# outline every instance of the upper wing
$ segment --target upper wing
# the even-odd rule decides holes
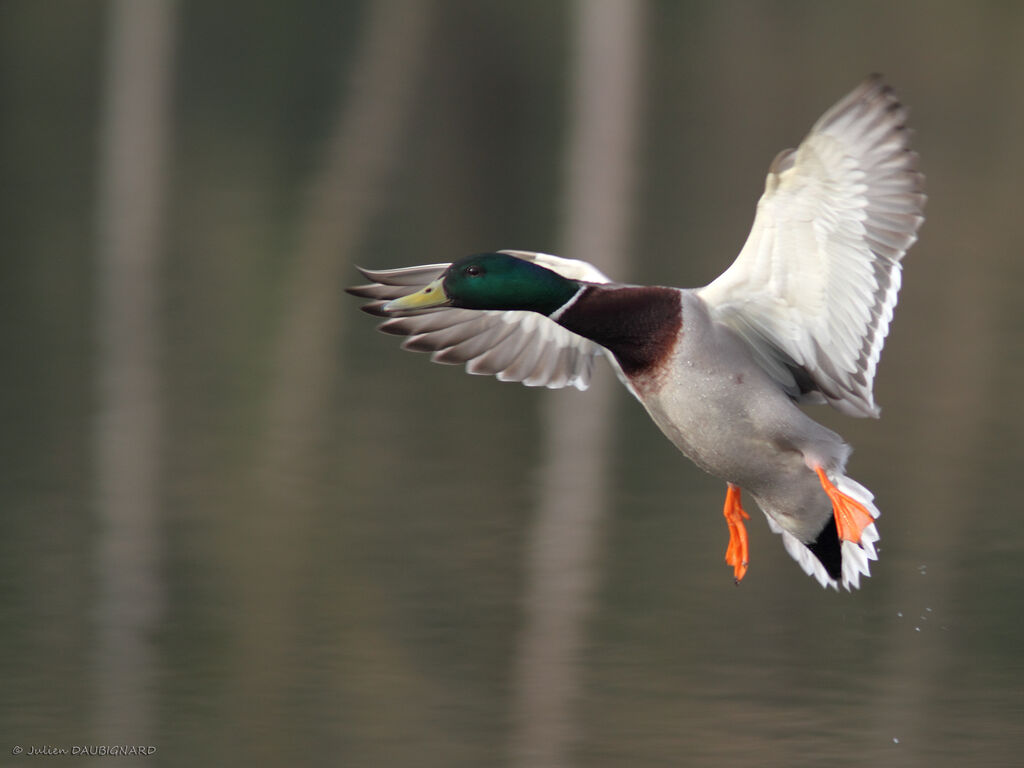
[[[359,269],[374,284],[349,288],[348,293],[373,300],[362,308],[369,313],[389,318],[378,327],[383,332],[409,337],[401,344],[404,349],[432,352],[432,360],[439,363],[465,364],[468,373],[498,376],[499,380],[521,382],[528,386],[543,386],[551,389],[573,386],[583,391],[588,387],[594,358],[603,351],[600,346],[564,328],[541,314],[522,311],[482,311],[451,308],[434,309],[392,317],[380,309],[384,303],[422,288],[441,274],[449,264],[432,265],[377,271]],[[504,252],[539,264],[574,279],[602,283],[611,282],[604,274],[588,263],[549,255],[522,251]]]
[[[900,286],[900,262],[924,219],[923,175],[916,170],[917,155],[908,148],[909,133],[904,124],[908,112],[876,74],[823,114],[797,149],[783,151],[772,163],[748,240],[730,269],[698,292],[717,319],[735,329],[749,343],[760,364],[794,397],[821,397],[850,415],[878,416],[871,387]]]

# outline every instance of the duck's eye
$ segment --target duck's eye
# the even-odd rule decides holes
[[[484,271],[482,267],[478,265],[470,265],[465,268],[464,274],[467,276],[474,277],[483,275]]]

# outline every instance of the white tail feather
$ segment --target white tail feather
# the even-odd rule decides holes
[[[842,586],[849,591],[860,587],[860,576],[870,577],[870,561],[877,560],[877,553],[874,545],[880,538],[876,525],[872,523],[863,530],[859,545],[849,541],[841,541],[842,573]],[[830,577],[822,564],[806,545],[780,526],[766,514],[769,526],[772,531],[781,535],[785,549],[808,575],[812,576],[824,587],[839,588],[839,583]],[[866,488],[845,475],[839,475],[835,482],[836,488],[865,507],[876,520],[881,514],[873,502],[873,494]]]

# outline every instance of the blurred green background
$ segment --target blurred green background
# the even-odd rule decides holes
[[[543,766],[860,766],[1015,765],[1024,749],[1024,635],[1019,478],[1024,452],[1021,180],[1024,176],[1024,5],[1014,3],[505,1],[61,2],[7,0],[0,5],[0,409],[0,763],[41,760],[12,754],[15,746],[156,745],[144,765]],[[904,287],[875,388],[883,419],[863,422],[813,410],[856,447],[848,472],[874,491],[881,511],[881,559],[858,594],[826,592],[805,576],[755,514],[750,574],[738,589],[722,561],[727,535],[720,514],[724,488],[683,459],[604,370],[588,393],[538,391],[472,376],[399,350],[341,289],[360,280],[352,265],[387,267],[443,261],[481,250],[522,247],[596,260],[621,280],[695,287],[716,277],[743,244],[771,157],[797,142],[822,112],[872,71],[883,72],[909,106],[929,193],[928,220],[905,263]]]

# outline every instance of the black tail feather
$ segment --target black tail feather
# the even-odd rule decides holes
[[[838,534],[834,515],[829,515],[828,522],[813,542],[807,544],[808,548],[821,563],[830,577],[836,580],[840,580],[842,572],[842,556],[841,543]]]

